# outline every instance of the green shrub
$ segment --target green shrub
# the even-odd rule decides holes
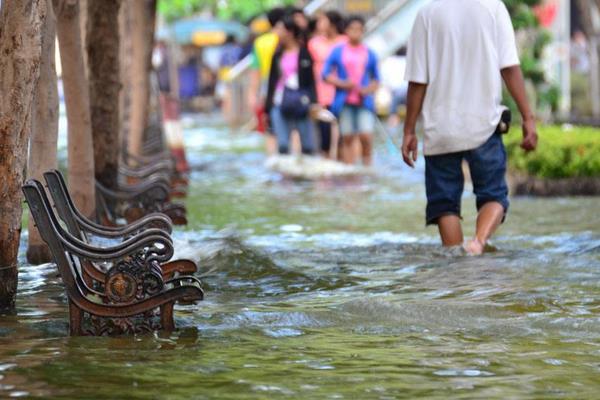
[[[526,173],[533,176],[543,178],[588,177],[600,177],[600,129],[588,127],[581,127],[575,126],[567,128],[559,126],[543,126],[538,129],[539,141],[537,151],[526,154],[520,147],[522,136],[521,129],[514,129],[504,139],[509,159],[509,168],[516,171]]]

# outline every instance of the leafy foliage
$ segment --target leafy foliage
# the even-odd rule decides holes
[[[509,165],[511,169],[541,178],[594,177],[600,177],[600,129],[589,127],[574,127],[566,129],[560,126],[544,126],[539,129],[539,146],[535,152],[527,154],[519,147],[522,137],[521,130],[515,129],[505,137],[505,143],[509,159]]]
[[[541,107],[548,107],[553,111],[557,110],[559,99],[559,89],[554,85],[552,85],[547,82],[542,64],[542,57],[544,49],[552,40],[551,34],[540,26],[538,20],[533,11],[533,7],[538,5],[543,2],[540,0],[503,0],[511,16],[514,28],[517,30],[520,41],[520,51],[521,65],[525,78],[531,82],[535,88],[536,94],[537,105]],[[506,102],[513,108],[513,104],[510,100]]]
[[[245,21],[252,17],[263,13],[273,7],[294,4],[295,0],[159,0],[158,5],[158,12],[169,22],[178,19],[190,16],[196,13],[204,11],[208,11],[220,19],[236,19],[241,21]]]

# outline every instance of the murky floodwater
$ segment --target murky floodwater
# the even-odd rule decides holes
[[[195,258],[200,264],[207,297],[199,306],[178,306],[176,315],[177,333],[115,338],[67,338],[67,309],[61,284],[53,265],[21,266],[16,315],[0,317],[0,397],[25,396],[76,398],[270,399],[274,398],[393,399],[398,398],[575,399],[600,398],[600,203],[597,198],[513,199],[510,217],[494,242],[498,250],[476,259],[440,249],[435,230],[423,227],[423,164],[413,172],[401,166],[398,156],[383,145],[378,148],[377,176],[357,179],[290,182],[265,169],[258,136],[231,136],[219,128],[188,129],[187,134],[194,171],[188,202],[190,225],[175,234],[178,256]],[[467,193],[464,200],[466,231],[472,234],[474,198]]]

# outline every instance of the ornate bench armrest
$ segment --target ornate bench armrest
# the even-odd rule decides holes
[[[116,237],[129,235],[147,227],[153,227],[161,229],[168,233],[172,233],[172,222],[168,216],[162,213],[154,213],[147,215],[141,220],[137,221],[133,224],[123,227],[111,227],[98,224],[85,217],[76,207],[71,198],[62,174],[57,170],[51,170],[44,173],[44,179],[46,180],[47,186],[54,200],[55,205],[60,214],[70,214],[82,229],[100,236],[112,237]]]
[[[157,162],[168,161],[172,161],[171,154],[167,151],[157,153],[150,155],[134,155],[125,151],[123,154],[123,164],[128,165],[132,164],[128,161],[131,161],[136,164],[145,165],[153,164]]]
[[[138,201],[146,196],[153,199],[156,201],[166,201],[169,199],[170,191],[168,185],[161,181],[153,181],[146,181],[139,184],[123,186],[116,190],[112,190],[104,186],[98,182],[96,182],[96,187],[103,196],[113,199],[124,201]]]
[[[96,224],[89,224],[88,221],[82,220],[76,216],[77,221],[83,230],[98,236],[108,238],[122,238],[140,233],[141,232],[146,229],[152,228],[159,229],[171,235],[172,231],[172,221],[166,214],[160,213],[154,213],[144,216],[143,218],[123,227],[106,227]]]
[[[115,262],[122,260],[141,254],[148,260],[155,260],[159,262],[164,262],[169,260],[173,255],[173,250],[172,245],[161,236],[150,236],[136,242],[136,243],[112,252],[105,249],[87,244],[80,241],[74,241],[61,236],[61,241],[67,251],[77,256],[91,261],[104,262]],[[163,245],[163,248],[156,247],[157,244]]]
[[[161,173],[169,175],[173,172],[173,164],[168,160],[160,160],[158,162],[143,166],[137,167],[133,167],[125,165],[121,165],[119,168],[119,172],[123,175],[134,178],[146,178],[156,173]]]

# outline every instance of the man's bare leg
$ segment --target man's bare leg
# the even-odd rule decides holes
[[[351,165],[355,163],[355,157],[356,153],[354,149],[357,136],[355,135],[347,135],[343,137],[343,150],[342,155],[344,163]]]
[[[353,144],[352,149],[354,156],[354,161],[363,159],[362,158],[362,143],[359,136],[361,134],[356,134],[355,136],[355,140]]]
[[[443,246],[447,247],[456,246],[462,245],[464,239],[461,224],[460,218],[455,215],[446,215],[438,218],[438,227],[442,242]]]
[[[278,145],[276,136],[269,133],[265,133],[265,149],[268,156],[270,156],[274,155],[278,153]]]
[[[483,253],[486,244],[489,239],[497,229],[501,223],[504,215],[504,208],[499,202],[488,202],[479,210],[477,221],[475,238],[469,241],[465,245],[465,250],[470,254],[475,255],[479,255]]]
[[[359,137],[362,149],[361,153],[363,165],[368,166],[372,165],[372,146],[373,138],[371,134],[363,133],[359,133]]]
[[[290,143],[290,154],[301,154],[302,152],[302,147],[300,135],[296,129],[295,129],[291,132]]]

